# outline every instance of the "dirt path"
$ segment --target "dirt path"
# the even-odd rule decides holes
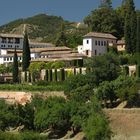
[[[136,109],[109,109],[105,110],[106,114],[109,116],[111,124],[111,127],[113,131],[115,136],[113,136],[115,137],[111,139],[114,140],[140,140],[140,109],[134,108]]]

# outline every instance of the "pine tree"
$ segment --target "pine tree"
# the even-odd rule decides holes
[[[30,52],[29,43],[27,31],[25,30],[24,36],[23,47],[23,56],[22,65],[22,69],[23,71],[27,71],[28,68],[30,64],[31,57],[30,56]]]
[[[19,81],[19,76],[18,78],[19,74],[18,76],[19,72],[18,67],[18,58],[16,50],[16,47],[15,50],[14,54],[13,67],[13,71],[12,69],[13,75],[13,81],[14,83],[18,83]]]
[[[62,23],[61,28],[60,34],[59,34],[55,44],[57,45],[55,46],[67,46],[66,40],[67,42],[66,36],[64,30],[65,30],[65,26],[64,23]]]
[[[133,0],[126,0],[125,3],[126,11],[125,22],[124,33],[126,45],[126,51],[129,53],[135,53],[136,49],[136,23],[137,25],[136,19],[137,21],[136,17],[136,13],[134,4]]]
[[[137,18],[137,46],[136,50],[137,58],[137,77],[139,77],[140,79],[140,14]]]

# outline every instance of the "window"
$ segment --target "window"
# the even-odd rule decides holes
[[[100,46],[100,41],[98,41],[98,45]]]
[[[6,58],[4,58],[4,61],[6,61]]]
[[[86,55],[90,54],[89,53],[88,49],[87,51],[86,49]]]
[[[104,41],[104,46],[106,46],[106,41]]]
[[[19,44],[20,43],[20,39],[19,38],[15,38],[15,44]]]
[[[95,55],[97,55],[97,50],[95,50]]]
[[[87,40],[87,44],[89,44],[89,40]]]
[[[6,43],[6,38],[4,37],[2,37],[2,39],[1,43]]]
[[[97,47],[97,41],[96,39],[95,44]]]
[[[12,38],[8,38],[8,43],[13,43],[13,39]]]
[[[15,45],[15,48],[19,48],[19,46],[17,45]]]
[[[101,46],[103,46],[103,41],[101,41]]]

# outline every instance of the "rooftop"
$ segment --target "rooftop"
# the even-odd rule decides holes
[[[118,39],[116,37],[111,34],[107,33],[94,32],[90,32],[83,37],[94,37],[101,38],[114,39]]]
[[[71,49],[67,47],[63,46],[65,47],[54,47],[40,48],[31,48],[30,51],[32,52],[36,52],[40,53],[41,52],[54,51],[70,51]]]
[[[10,34],[0,33],[0,37],[5,37],[18,38],[23,38],[24,36],[20,34]]]
[[[29,44],[32,45],[47,46],[53,47],[55,46],[51,43],[47,43],[37,42],[33,42],[29,41]]]
[[[125,44],[125,40],[118,40],[117,43],[118,45]]]

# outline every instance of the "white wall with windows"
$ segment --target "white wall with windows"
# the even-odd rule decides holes
[[[105,54],[107,51],[107,46],[109,46],[109,44],[116,44],[116,39],[103,38],[95,37],[87,37],[83,38],[83,45],[78,46],[78,52],[81,54],[83,54],[89,57],[99,55]]]
[[[0,48],[7,49],[15,49],[13,48],[22,49],[23,47],[23,37],[19,35],[19,36],[11,34],[7,35],[8,34],[4,34],[0,35]]]

